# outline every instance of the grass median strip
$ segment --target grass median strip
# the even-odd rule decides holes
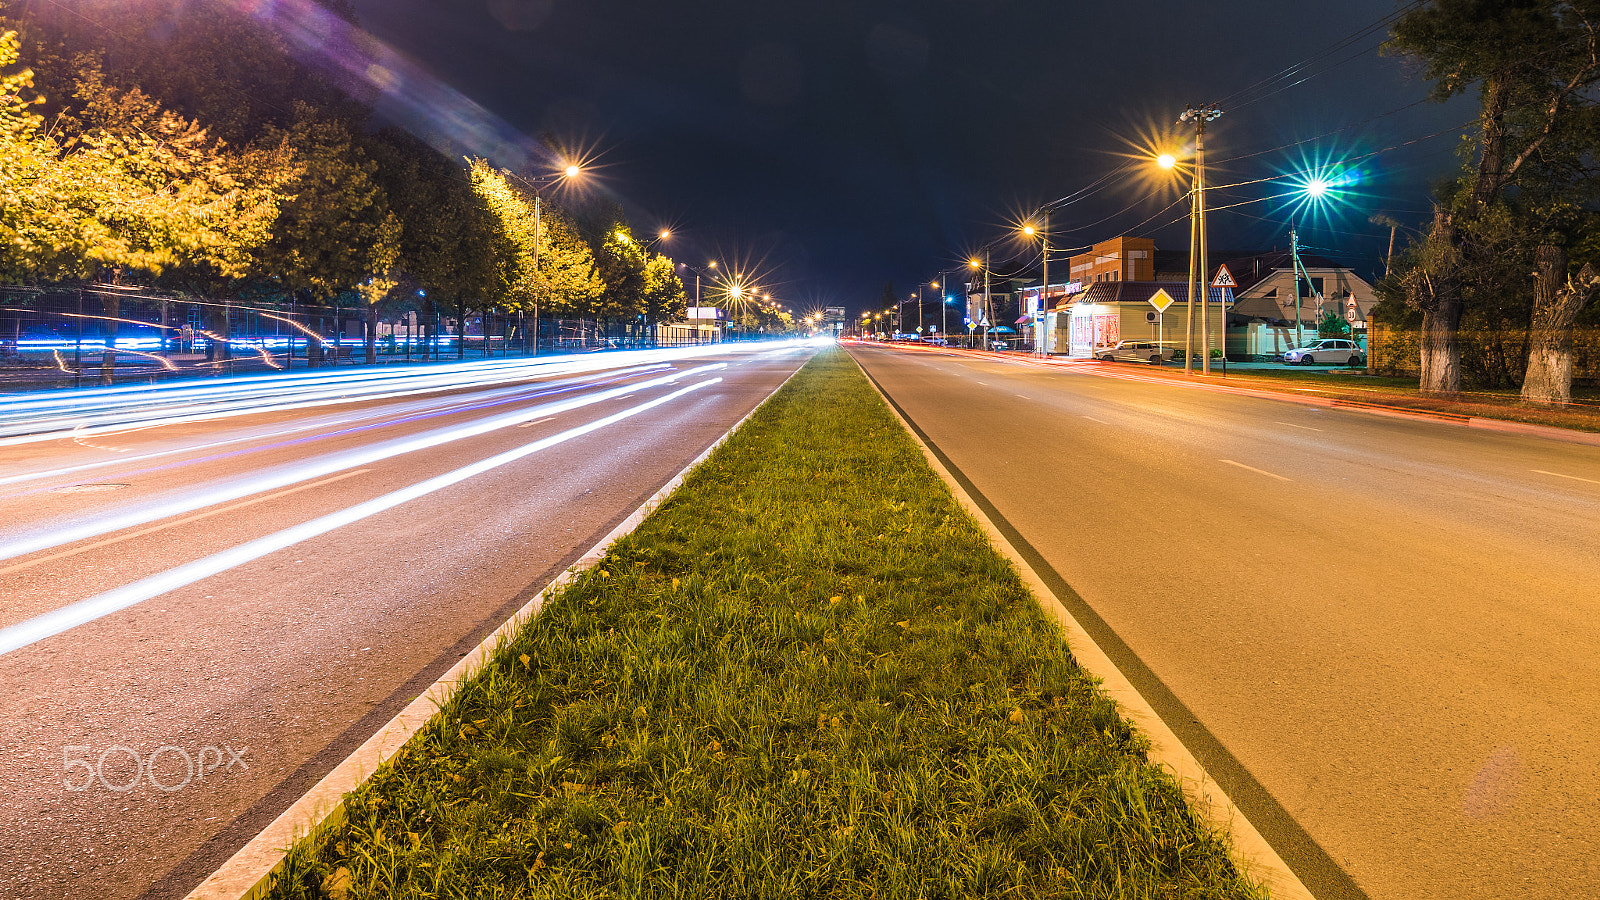
[[[1176,783],[1145,760],[1144,744],[1076,666],[1060,634],[946,489],[846,354],[830,350],[820,353],[598,566],[561,592],[397,757],[347,800],[347,819],[312,846],[295,847],[273,897],[791,897],[960,898],[973,896],[1174,898],[1255,897],[1261,892],[1236,872],[1225,847],[1189,810]]]

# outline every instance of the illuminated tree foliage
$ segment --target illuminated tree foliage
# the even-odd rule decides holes
[[[465,166],[408,133],[368,128],[369,107],[293,59],[280,39],[237,6],[217,0],[83,0],[72,5],[0,2],[0,28],[11,29],[0,52],[0,280],[71,291],[95,281],[150,288],[197,303],[225,356],[232,312],[241,305],[287,308],[319,334],[331,318],[337,331],[347,312],[365,317],[367,358],[374,362],[377,315],[417,310],[430,348],[440,319],[454,317],[460,334],[473,310],[655,322],[682,315],[686,298],[671,262],[632,241],[622,210],[598,200],[575,212],[544,199],[536,217],[533,197],[484,159]],[[107,320],[118,317],[117,298],[105,299]],[[320,360],[321,342],[312,337],[307,358]],[[107,352],[103,374],[113,372],[114,354]],[[350,16],[347,4],[333,3],[335,13]]]

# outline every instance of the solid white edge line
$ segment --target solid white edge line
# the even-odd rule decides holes
[[[537,616],[549,594],[567,584],[602,559],[613,542],[630,533],[681,485],[688,475],[701,464],[800,372],[801,366],[614,529],[572,564],[336,767],[186,896],[184,900],[258,900],[266,895],[285,860],[288,848],[301,838],[343,823],[345,798],[394,755],[448,703],[460,687],[473,678],[491,659],[502,642],[510,641],[523,626]]]
[[[1149,704],[1048,587],[1033,568],[997,528],[871,379],[867,378],[891,412],[923,452],[925,458],[967,512],[975,518],[992,543],[1011,561],[1044,610],[1058,621],[1080,666],[1101,682],[1101,689],[1150,741],[1149,760],[1170,770],[1188,797],[1195,812],[1232,838],[1234,855],[1243,872],[1265,884],[1274,900],[1317,900]]]

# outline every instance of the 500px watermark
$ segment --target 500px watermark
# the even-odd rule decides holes
[[[204,746],[192,755],[185,749],[170,745],[159,746],[147,756],[127,745],[113,745],[104,749],[96,757],[90,745],[70,745],[63,748],[63,786],[70,791],[87,791],[96,783],[114,792],[132,791],[145,781],[163,792],[173,792],[211,775],[232,770],[237,766],[241,772],[250,768],[243,758],[250,748]]]

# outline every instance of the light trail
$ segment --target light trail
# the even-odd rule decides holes
[[[54,525],[5,539],[0,545],[0,560],[10,559],[175,516],[349,469],[375,464],[394,457],[515,426],[536,418],[563,413],[710,371],[727,367],[719,362],[582,397],[539,406],[466,425],[436,430],[416,437],[390,441],[371,448],[345,453],[307,464],[291,466],[257,478],[192,493],[171,500],[117,514],[98,514],[74,524]]]
[[[576,390],[632,376],[669,368],[665,363],[618,369],[604,378],[548,383],[533,391],[524,386],[487,390],[471,396],[444,398],[443,406],[438,399],[416,401],[358,414],[326,417],[297,426],[273,429],[271,435],[281,438],[307,431],[315,431],[317,440],[347,435],[359,430],[400,425],[435,416],[479,410],[493,405],[538,399],[547,395]],[[263,439],[262,433],[251,433],[244,436],[124,457],[0,477],[0,486],[65,477],[111,466],[127,466],[180,454],[202,453],[219,448]],[[181,464],[188,465],[237,456],[238,452],[188,458]],[[161,470],[165,465],[144,469],[121,469],[116,477],[131,477]],[[256,452],[295,444],[298,438],[254,447],[241,452]],[[135,425],[122,430],[97,432],[96,436],[109,437],[153,427],[148,425]],[[354,428],[339,427],[356,422],[367,422],[374,419],[385,420]],[[76,438],[81,435],[70,433],[62,436]]]
[[[0,630],[0,656],[156,597],[393,508],[533,454],[600,429],[665,404],[700,389],[723,381],[713,377],[638,405],[334,513],[315,519],[30,619]]]
[[[0,569],[0,576],[85,552],[207,518],[332,484],[338,481],[371,471],[366,469],[358,469],[283,490],[250,498],[239,503],[208,510],[175,520],[167,521],[142,529],[32,559]]]
[[[415,370],[311,371],[230,380],[226,383],[146,385],[107,388],[20,399],[19,395],[0,395],[0,446],[55,439],[68,430],[91,434],[138,425],[184,424],[267,411],[288,411],[363,400],[383,399],[562,374],[573,374],[650,363],[667,363],[713,355],[757,352],[752,348],[735,348],[714,344],[691,348],[627,351],[555,360],[502,360],[449,364],[420,373]],[[138,403],[140,416],[130,419],[128,405]]]

